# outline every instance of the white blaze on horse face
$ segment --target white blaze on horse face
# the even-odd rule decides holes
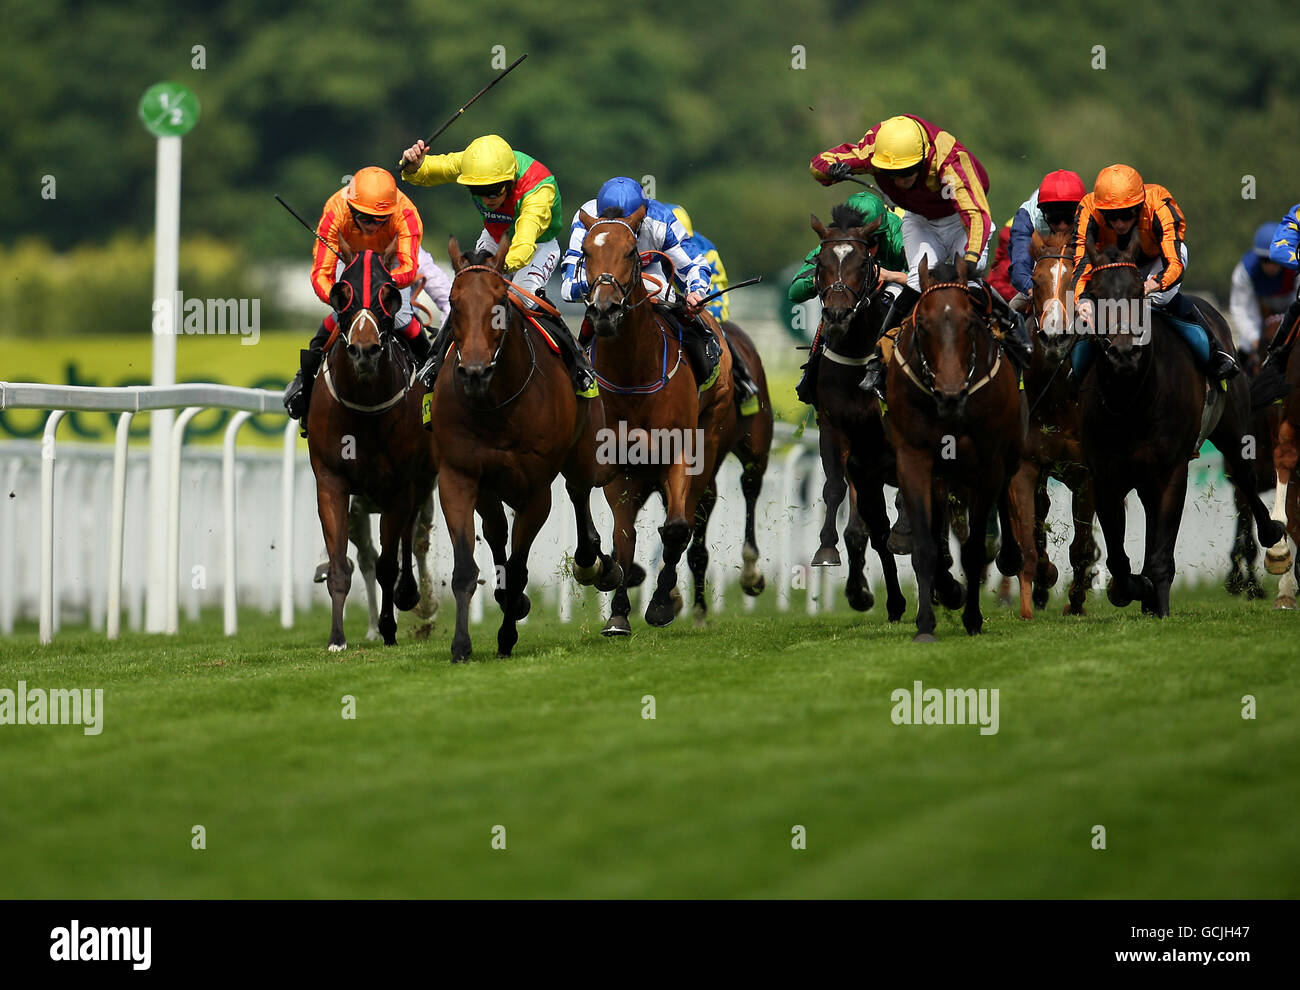
[[[594,246],[599,247],[603,247],[608,236],[606,232],[600,232],[594,236],[593,241]]]
[[[839,260],[842,263],[847,256],[852,252],[852,245],[841,244],[833,246],[833,252]]]
[[[369,309],[363,309],[354,317],[349,326],[346,336],[345,343],[351,345],[351,336],[361,324],[363,320],[369,323],[371,327],[377,336],[381,333],[377,321]]]
[[[1069,323],[1067,310],[1061,299],[1061,286],[1065,271],[1066,261],[1057,259],[1052,261],[1051,281],[1051,295],[1046,301],[1040,321],[1040,327],[1046,336],[1053,337],[1064,333]]]

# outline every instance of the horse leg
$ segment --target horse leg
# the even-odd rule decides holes
[[[1073,575],[1064,614],[1071,615],[1084,615],[1086,595],[1092,584],[1094,566],[1100,555],[1093,532],[1093,519],[1096,509],[1092,481],[1087,475],[1080,475],[1072,487],[1073,536],[1070,548],[1070,558]]]
[[[707,614],[707,603],[705,595],[705,578],[709,557],[706,539],[708,523],[716,502],[716,485],[711,483],[699,500],[696,508],[695,521],[692,537],[687,553],[688,565],[693,577],[694,595],[694,619],[697,627],[703,627]]]
[[[399,551],[399,571],[394,596],[394,604],[400,611],[412,611],[420,602],[420,588],[414,576],[412,557],[413,531],[418,510],[416,505],[413,487],[405,524],[401,528]]]
[[[1288,569],[1286,573],[1279,579],[1278,593],[1273,608],[1277,610],[1297,610],[1297,593],[1300,587],[1300,560],[1297,560],[1293,568]],[[1294,543],[1288,549],[1293,550]]]
[[[967,595],[963,612],[963,625],[970,636],[981,634],[983,621],[978,592],[987,563],[987,553],[986,530],[992,507],[989,493],[972,491],[970,501],[967,507],[969,528],[967,538],[961,545],[962,566],[969,591]],[[1004,525],[1002,532],[1002,544],[1003,548],[1014,539],[1009,526]],[[1021,590],[1022,608],[1027,599],[1028,585],[1022,576]]]
[[[566,489],[575,514],[577,545],[571,565],[571,572],[580,585],[589,586],[594,585],[598,591],[606,592],[615,590],[622,582],[623,574],[622,569],[614,559],[602,551],[601,540],[591,515],[590,506],[591,485],[580,480],[570,480],[566,478]]]
[[[329,558],[326,584],[332,600],[332,621],[328,647],[331,652],[342,652],[347,646],[342,624],[343,610],[351,582],[352,566],[347,557],[347,516],[350,497],[344,480],[322,470],[317,473],[318,513]]]
[[[1238,418],[1234,417],[1230,421],[1226,411],[1223,419],[1210,437],[1222,454],[1227,474],[1234,487],[1235,492],[1249,509],[1258,529],[1260,543],[1271,547],[1281,542],[1285,548],[1285,515],[1279,520],[1271,517],[1259,496],[1259,484],[1256,466],[1253,459],[1248,460],[1244,455],[1243,431],[1239,427]]]
[[[1147,517],[1147,545],[1143,574],[1150,584],[1147,594],[1143,596],[1143,612],[1149,611],[1160,619],[1170,615],[1170,592],[1175,569],[1175,546],[1184,508],[1187,482],[1187,461],[1178,464],[1162,489],[1151,487],[1139,492]]]
[[[368,606],[369,625],[365,638],[368,642],[379,639],[379,599],[376,581],[376,568],[377,554],[371,533],[370,514],[363,506],[360,499],[352,499],[348,514],[348,531],[350,540],[357,547],[357,563],[360,568]]]
[[[886,605],[888,621],[892,623],[899,621],[906,608],[906,601],[899,584],[895,557],[888,545],[890,524],[887,513],[882,481],[878,478],[866,481],[862,487],[857,489],[855,500],[857,504],[856,514],[866,526],[872,547],[878,557],[887,592]]]
[[[935,617],[932,602],[932,596],[939,556],[932,525],[932,514],[943,510],[932,506],[932,466],[928,455],[914,449],[906,449],[899,452],[897,460],[898,479],[906,511],[911,520],[913,537],[912,560],[918,586],[918,610],[916,618],[917,631],[913,642],[934,642]]]
[[[839,537],[837,523],[838,512],[848,489],[838,436],[829,428],[823,428],[819,435],[819,451],[825,477],[822,493],[825,510],[824,522],[820,533],[819,548],[812,561],[812,566],[838,566],[842,563],[837,545]]]
[[[851,498],[850,513],[844,536],[849,559],[849,571],[845,587],[846,598],[853,609],[864,612],[870,610],[875,602],[866,575],[866,552],[870,533],[867,526],[860,513],[859,498],[856,493],[859,489],[854,485],[855,490]]]
[[[1273,454],[1276,477],[1275,497],[1270,519],[1285,525],[1287,521],[1286,505],[1288,488],[1292,473],[1297,464],[1297,433],[1295,424],[1284,418],[1279,423]],[[1269,542],[1261,535],[1260,543],[1268,547],[1265,557],[1266,570],[1272,574],[1285,574],[1291,567],[1292,557],[1289,543],[1285,535],[1280,540]]]
[[[1046,534],[1046,523],[1051,505],[1048,489],[1049,474],[1039,466],[1026,459],[1022,464],[1022,472],[1028,467],[1035,474],[1034,491],[1034,514],[1033,537],[1037,560],[1032,597],[1034,608],[1045,608],[1049,599],[1049,591],[1055,584],[1058,576],[1048,554]]]
[[[376,572],[381,594],[380,616],[378,626],[384,645],[396,645],[396,621],[394,615],[395,593],[398,582],[399,568],[398,558],[402,543],[406,540],[413,511],[412,500],[408,491],[407,497],[399,501],[395,508],[380,515],[381,544],[376,566]]]
[[[1020,617],[1025,620],[1033,619],[1035,578],[1040,569],[1035,537],[1035,527],[1037,507],[1038,470],[1036,465],[1031,474],[1017,471],[999,502],[1002,535],[998,558],[999,569],[1006,575],[1005,565],[1012,563],[1011,553],[1008,548],[1014,545],[1019,555],[1019,583]]]
[[[662,545],[662,563],[655,590],[645,614],[647,624],[659,627],[667,626],[674,620],[679,607],[674,598],[677,580],[677,565],[690,539],[691,528],[686,518],[686,504],[689,485],[684,461],[679,460],[669,467],[665,488],[666,521],[660,529]]]
[[[1224,580],[1225,589],[1232,595],[1240,595],[1244,589],[1246,582],[1246,571],[1245,562],[1248,551],[1248,543],[1252,529],[1249,509],[1242,494],[1234,488],[1235,530],[1230,556],[1230,569]]]
[[[744,451],[741,487],[746,506],[745,540],[742,552],[742,569],[740,583],[745,594],[755,598],[765,590],[765,577],[758,566],[759,554],[756,538],[756,503],[761,490],[768,463],[768,456],[765,451],[760,456],[751,451]]]
[[[431,560],[431,531],[433,522],[434,506],[433,494],[432,490],[420,503],[413,529],[413,549],[419,576],[420,602],[415,613],[422,621],[422,625],[415,630],[414,634],[417,639],[426,639],[438,609],[438,597],[434,583]]]
[[[1124,496],[1112,486],[1095,481],[1097,515],[1101,525],[1107,554],[1106,565],[1110,575],[1107,591],[1108,600],[1116,607],[1125,607],[1135,599],[1143,596],[1145,589],[1144,580],[1132,574],[1130,561],[1125,550],[1124,543],[1126,525],[1124,502]]]
[[[621,580],[612,598],[610,617],[602,631],[604,636],[621,636],[630,634],[630,602],[627,590],[633,571],[636,537],[635,520],[649,493],[644,484],[616,481],[605,487],[605,495],[614,518],[613,546],[615,559],[621,572]]]
[[[951,551],[951,536],[956,531],[960,545],[970,535],[967,508],[963,503],[954,500],[943,485],[936,485],[932,498],[931,524],[934,530],[933,537],[936,545],[937,565],[932,590],[932,599],[951,611],[962,607],[965,593],[962,585],[952,574],[954,560]]]
[[[530,607],[525,591],[528,574],[527,566],[531,547],[550,513],[551,505],[551,490],[548,484],[539,484],[532,495],[516,512],[513,527],[511,550],[505,573],[506,582],[503,605],[504,618],[498,633],[498,657],[509,658],[518,639],[517,621],[528,614]]]
[[[455,632],[451,646],[452,663],[466,661],[471,656],[472,646],[468,631],[469,601],[476,589],[479,571],[475,558],[475,540],[474,511],[477,498],[477,484],[475,480],[450,470],[443,470],[439,484],[439,499],[453,548],[454,558],[452,586],[457,608]]]

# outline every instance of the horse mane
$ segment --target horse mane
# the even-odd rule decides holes
[[[600,215],[600,219],[624,219],[626,215],[620,207],[616,206],[609,206]]]
[[[832,226],[844,230],[866,226],[866,219],[862,212],[846,204],[840,204],[832,207]]]
[[[958,282],[956,262],[952,259],[938,263],[929,269],[929,277],[937,282]]]
[[[1068,246],[1074,235],[1073,229],[1068,229],[1062,232],[1052,232],[1046,238],[1042,238],[1043,248],[1052,249],[1064,248]]]
[[[464,258],[467,265],[481,265],[485,264],[494,257],[495,252],[484,250],[473,250],[464,254]]]

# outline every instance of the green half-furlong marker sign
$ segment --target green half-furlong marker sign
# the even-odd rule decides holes
[[[142,96],[139,106],[139,114],[147,130],[156,137],[180,137],[188,133],[198,121],[200,113],[199,101],[192,91],[183,85],[171,82],[160,82],[150,87]]]

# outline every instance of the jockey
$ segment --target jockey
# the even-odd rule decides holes
[[[1257,228],[1252,249],[1244,254],[1232,273],[1230,304],[1231,322],[1237,337],[1236,344],[1239,358],[1244,361],[1258,349],[1265,319],[1283,314],[1296,296],[1296,272],[1287,270],[1280,262],[1270,260],[1270,252],[1277,224],[1267,223]]]
[[[441,327],[450,312],[449,298],[451,283],[450,278],[443,268],[437,264],[422,246],[418,253],[418,277],[423,277],[425,281],[420,293],[410,303],[412,310],[418,315],[424,327]]]
[[[674,204],[666,204],[675,217],[679,220],[686,234],[681,247],[692,257],[703,256],[710,270],[708,294],[727,288],[729,284],[729,279],[715,244],[705,236],[695,231],[688,213],[682,206]],[[706,305],[706,309],[720,324],[729,318],[729,297],[723,294]]]
[[[324,206],[318,226],[310,278],[314,292],[326,304],[341,263],[337,253],[344,244],[355,254],[368,249],[383,254],[391,248],[396,253],[391,273],[396,288],[404,290],[404,303],[409,302],[409,288],[416,275],[422,223],[414,204],[398,190],[392,175],[382,168],[371,166],[358,171],[347,185],[331,196]],[[337,316],[331,309],[306,349],[300,352],[300,370],[284,391],[284,405],[290,416],[305,424],[313,381],[322,361],[324,344],[337,325]],[[429,343],[416,319],[395,319],[398,335],[405,338],[418,364],[428,356]]]
[[[1037,190],[1021,206],[1012,220],[1009,251],[1011,264],[1010,281],[1018,295],[1010,301],[1013,308],[1022,308],[1032,295],[1032,278],[1034,263],[1030,253],[1034,232],[1043,238],[1073,230],[1078,207],[1085,194],[1085,188],[1081,178],[1077,173],[1065,170],[1057,170],[1045,176]]]
[[[1144,279],[1143,294],[1172,318],[1171,325],[1188,344],[1201,371],[1214,381],[1227,381],[1239,371],[1234,356],[1222,350],[1198,309],[1179,291],[1187,260],[1184,216],[1169,190],[1159,184],[1146,184],[1134,168],[1119,163],[1100,170],[1092,193],[1085,195],[1078,208],[1073,252],[1076,263],[1071,285],[1075,300],[1077,323],[1092,324],[1095,306],[1085,294],[1092,266],[1085,249],[1090,239],[1100,249],[1114,244],[1125,249],[1136,236],[1139,249],[1139,272]],[[1084,335],[1074,345],[1071,358],[1074,387],[1081,381],[1091,363],[1096,343]]]
[[[1300,203],[1296,203],[1273,231],[1269,252],[1270,260],[1293,272],[1300,267]],[[1278,328],[1275,332],[1263,364],[1274,362],[1279,368],[1284,368],[1300,324],[1300,297],[1296,297],[1287,309]]]
[[[907,264],[900,217],[873,190],[863,190],[850,196],[842,208],[851,212],[849,221],[855,226],[866,226],[880,219],[881,224],[869,239],[875,246],[875,257],[893,309],[884,323],[889,324],[895,314],[900,317],[906,314],[899,310],[897,300],[907,287]],[[794,276],[788,291],[788,300],[797,305],[816,296],[816,263],[820,248],[820,244],[807,254],[801,267]],[[811,405],[814,401],[816,383],[824,342],[819,325],[809,355],[809,360],[803,367],[804,373],[796,387],[796,394],[801,402]],[[917,295],[908,289],[907,294],[913,302]]]
[[[1032,347],[1020,317],[1006,306],[977,274],[987,268],[992,221],[986,196],[988,181],[986,170],[954,136],[915,115],[894,116],[870,129],[859,142],[843,144],[812,157],[809,171],[822,185],[829,185],[855,173],[874,173],[883,192],[905,210],[902,227],[911,288],[919,292],[919,261],[925,255],[931,267],[961,255],[978,276],[970,282],[980,303],[988,302],[1002,331],[1000,337],[1010,356],[1023,367],[1028,365]],[[877,354],[868,362],[861,388],[881,392],[884,380],[883,367]]]
[[[673,310],[681,300],[663,271],[661,259],[653,258],[641,271],[659,281],[650,300],[677,323],[697,381],[705,382],[722,354],[712,330],[699,318],[702,298],[709,293],[709,281],[715,275],[702,254],[690,255],[685,248],[686,230],[667,204],[646,197],[639,183],[628,177],[614,177],[603,184],[595,199],[587,201],[575,215],[570,230],[569,245],[562,264],[562,299],[571,302],[585,301],[589,291],[581,249],[588,230],[581,220],[582,210],[592,217],[628,217],[644,206],[646,211],[636,237],[639,252],[662,251],[674,265],[676,286],[685,293],[685,310],[690,319],[680,319]],[[758,390],[743,358],[728,341],[732,358],[733,384],[742,417],[759,412]],[[642,282],[649,293],[653,284]],[[724,341],[727,335],[718,327]]]
[[[1008,304],[1018,309],[1021,300],[1017,300],[1017,293],[1010,280],[1011,262],[1010,247],[1014,218],[1013,218],[1000,227],[992,266],[986,280]]]
[[[516,287],[545,301],[545,287],[561,255],[557,239],[562,227],[562,206],[557,181],[543,163],[515,150],[498,135],[485,135],[474,140],[463,152],[432,156],[421,139],[404,152],[402,178],[412,184],[430,186],[454,182],[468,187],[472,200],[484,219],[484,229],[476,244],[477,251],[495,252],[505,235],[511,239],[504,266]],[[536,317],[557,325],[558,332],[553,334],[580,398],[590,398],[598,394],[594,373],[564,322],[547,314],[539,303],[525,296],[521,300]],[[449,346],[452,327],[446,322],[433,345],[434,362],[427,379],[431,385]]]

